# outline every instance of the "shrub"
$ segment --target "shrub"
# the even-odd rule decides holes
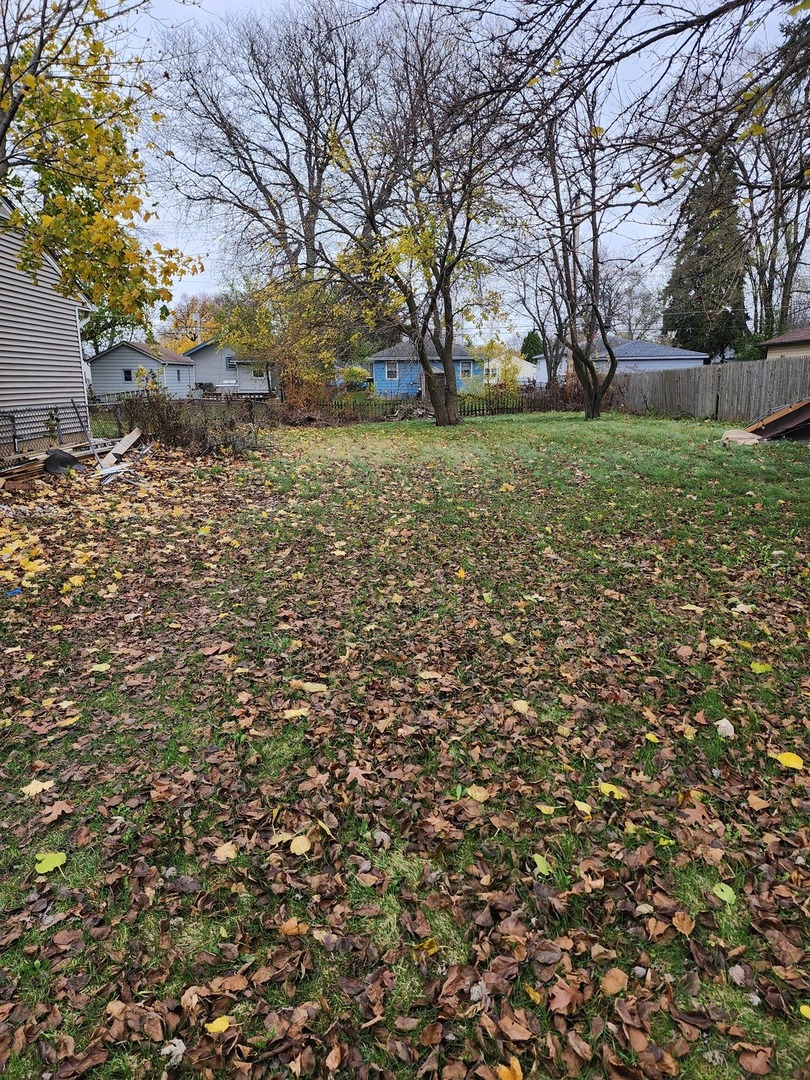
[[[137,426],[145,434],[170,447],[185,448],[199,454],[213,453],[225,449],[239,454],[257,446],[257,424],[263,421],[266,427],[272,421],[267,409],[261,417],[255,403],[249,400],[230,399],[214,402],[174,398],[161,389],[127,397],[123,403],[123,415],[128,431]]]

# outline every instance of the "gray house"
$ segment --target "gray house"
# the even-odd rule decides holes
[[[233,350],[216,339],[212,339],[197,345],[183,354],[194,362],[195,372],[195,381],[198,388],[211,392],[245,394],[267,394],[278,388],[274,372],[256,374],[251,360],[237,360]]]
[[[708,364],[710,359],[708,354],[640,340],[615,339],[610,341],[617,360],[617,372],[622,373],[630,372],[674,370],[696,367]],[[606,351],[602,349],[603,363],[607,363]]]
[[[82,433],[82,427],[87,425],[87,411],[79,328],[80,309],[87,304],[83,298],[68,298],[59,293],[60,270],[56,262],[47,255],[34,280],[18,266],[24,236],[9,225],[10,207],[0,198],[0,392],[0,456],[7,456],[28,448],[38,448]]]
[[[164,389],[173,396],[186,398],[194,390],[194,360],[161,346],[133,341],[122,341],[89,359],[93,396],[115,395],[144,389],[150,384]]]

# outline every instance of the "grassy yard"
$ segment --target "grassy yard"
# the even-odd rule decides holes
[[[160,451],[143,467],[150,486],[99,488],[84,477],[0,496],[0,645],[4,695],[0,713],[0,1069],[18,1078],[254,1077],[649,1078],[807,1077],[810,1065],[810,748],[807,607],[810,450],[794,443],[722,448],[717,425],[608,417],[597,423],[553,415],[473,421],[447,432],[419,423],[273,433],[269,449],[249,461],[196,462]]]

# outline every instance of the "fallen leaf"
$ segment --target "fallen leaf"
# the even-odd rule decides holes
[[[733,739],[735,736],[735,730],[733,726],[726,718],[722,718],[715,723],[716,729],[721,738],[728,739]]]
[[[301,685],[301,689],[310,694],[321,693],[328,691],[328,685],[320,682],[303,682]]]
[[[761,811],[769,806],[769,802],[752,792],[749,792],[747,798],[747,802],[750,807],[756,811]]]
[[[741,1052],[738,1061],[741,1068],[750,1075],[764,1076],[769,1074],[771,1070],[771,1061],[773,1054],[773,1047],[763,1047],[745,1043],[736,1043],[733,1048]]]
[[[304,854],[310,850],[312,845],[307,836],[303,835],[299,835],[294,837],[290,844],[290,850],[293,854],[298,855]]]
[[[475,801],[481,803],[485,802],[490,796],[490,792],[484,787],[477,785],[471,785],[466,790],[466,794]]]
[[[618,800],[622,800],[627,798],[627,792],[613,784],[605,782],[601,782],[600,785],[600,792],[604,795],[612,797]]]
[[[235,844],[231,841],[227,841],[217,847],[211,857],[211,861],[221,864],[236,858],[238,854],[238,850]]]
[[[798,755],[791,752],[784,752],[776,755],[776,759],[783,767],[791,769],[800,770],[804,769],[804,760]]]
[[[537,872],[544,876],[551,874],[552,868],[544,856],[537,854],[533,854],[532,857],[534,861]]]
[[[584,816],[591,817],[593,808],[586,802],[578,800],[574,800],[574,805]]]
[[[107,662],[108,663],[101,663],[93,664],[90,668],[90,672],[97,673],[102,673],[106,672],[110,670],[111,664]]]
[[[37,873],[42,874],[49,873],[65,864],[67,859],[66,853],[60,852],[45,852],[36,854],[35,869]]]
[[[216,1034],[224,1032],[229,1028],[231,1021],[228,1016],[220,1016],[211,1022],[205,1024],[205,1029],[211,1034]]]
[[[799,1013],[804,1017],[810,1021],[810,1004],[802,1004],[799,1008]]]
[[[733,890],[727,885],[725,883],[719,882],[714,887],[712,892],[727,904],[732,906],[736,904],[736,896]]]
[[[514,1056],[510,1056],[509,1065],[498,1064],[496,1067],[497,1080],[523,1080],[523,1071],[518,1058]]]
[[[530,707],[529,703],[525,700],[520,699],[512,701],[512,707],[515,711],[524,716],[528,714]]]
[[[673,915],[672,922],[676,929],[685,936],[690,936],[695,927],[695,920],[687,912],[679,911]]]
[[[645,738],[648,742],[656,744],[661,741],[657,735],[651,732],[645,733]]]
[[[615,995],[622,992],[626,989],[628,982],[628,976],[623,970],[614,967],[608,970],[602,978],[600,984],[602,992],[608,995]]]
[[[753,661],[750,666],[753,673],[758,674],[763,674],[772,671],[772,666],[768,663]]]
[[[53,788],[55,784],[54,780],[41,781],[34,779],[26,786],[21,789],[22,793],[30,797],[33,797],[42,792],[47,791]]]
[[[50,824],[56,821],[62,816],[73,812],[73,806],[68,802],[63,800],[59,800],[46,808],[43,812],[40,819],[41,823],[46,824]]]
[[[556,807],[551,805],[545,804],[538,804],[538,808],[543,815],[548,816],[553,815],[556,811]]]

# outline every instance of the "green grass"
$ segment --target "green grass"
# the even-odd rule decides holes
[[[652,1077],[663,1052],[690,1078],[739,1077],[739,1043],[772,1047],[771,1076],[798,1077],[810,1053],[807,887],[808,770],[787,770],[775,754],[807,754],[808,448],[791,442],[724,448],[717,425],[609,416],[597,423],[552,415],[478,420],[444,432],[422,422],[277,432],[273,452],[206,463],[163,452],[146,459],[149,487],[98,489],[82,478],[1,497],[19,512],[0,521],[3,592],[22,583],[24,595],[0,608],[4,756],[0,765],[0,940],[0,1058],[12,1078],[39,1075],[41,1040],[66,1061],[100,1039],[108,1054],[93,1074],[111,1078],[161,1074],[160,1043],[177,1035],[189,1048],[177,1075],[237,1075],[285,1075],[301,1053],[320,1070],[336,1039],[345,1076],[366,1064],[411,1078],[429,1055],[421,1032],[441,1018],[438,1067],[461,1060],[469,1075],[519,1056],[525,1075],[563,1075],[551,1049],[571,1028],[594,1049],[583,1075],[604,1076],[603,1048]],[[628,974],[627,1006],[650,1009],[651,1058],[630,1048],[613,998],[599,988],[610,966]],[[161,1018],[163,1040],[114,1026],[106,1005],[121,999]],[[496,1026],[509,1008],[522,1010],[540,1037],[510,1042]],[[584,994],[572,1014],[552,1014],[547,999],[560,979]],[[710,1017],[697,1039],[681,1044],[674,1006]],[[63,869],[38,878],[33,856],[48,849],[68,854]],[[312,1018],[285,1045],[278,1032],[305,1002]],[[240,1037],[208,1036],[203,1024],[227,1013]],[[441,987],[459,967],[471,973],[457,998],[444,1000]],[[534,959],[556,939],[563,952],[557,967]],[[20,791],[34,778],[55,783],[33,799]],[[689,936],[671,922],[678,909],[697,921]],[[721,739],[715,724],[725,717],[736,728],[734,740]],[[727,971],[743,963],[749,984],[736,987]],[[46,505],[57,512],[53,523],[24,511]],[[41,819],[61,799],[70,808],[50,823]],[[718,882],[733,888],[734,905],[714,894]],[[82,948],[57,936],[80,929]],[[55,1004],[63,1017],[57,1029],[46,1018]],[[233,858],[213,854],[231,841]]]

